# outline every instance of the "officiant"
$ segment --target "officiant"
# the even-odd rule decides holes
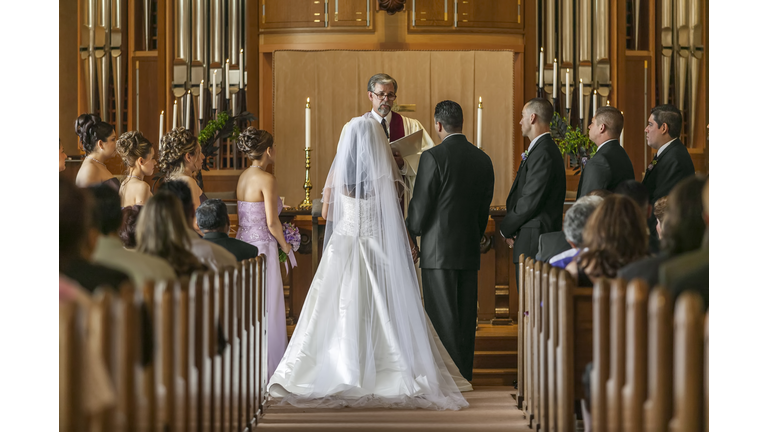
[[[367,90],[368,97],[372,105],[372,110],[366,113],[362,117],[371,117],[381,124],[390,142],[392,142],[414,133],[419,130],[424,130],[421,145],[421,152],[434,147],[434,143],[429,134],[418,120],[406,117],[392,111],[397,95],[398,85],[396,80],[387,74],[380,73],[372,76],[368,81]],[[414,186],[421,153],[414,154],[402,157],[398,152],[393,151],[393,155],[404,178],[408,187],[403,198],[403,206],[404,216],[408,215],[408,208]],[[340,140],[342,140],[349,123],[347,123],[342,130]]]

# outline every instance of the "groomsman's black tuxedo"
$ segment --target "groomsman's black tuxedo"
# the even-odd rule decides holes
[[[646,168],[645,176],[642,182],[647,189],[649,194],[649,202],[652,206],[660,198],[668,195],[677,183],[683,179],[695,174],[695,169],[691,158],[685,146],[676,137],[660,155],[655,155],[653,160],[657,162],[650,170]],[[652,214],[648,221],[648,225],[651,236],[649,240],[652,246],[658,245],[658,234],[656,230],[656,217]]]
[[[480,267],[480,242],[487,226],[494,185],[494,173],[490,157],[467,141],[465,135],[457,134],[448,137],[440,144],[422,153],[406,222],[409,233],[412,237],[421,236],[421,266],[425,309],[446,349],[466,379],[471,381],[474,353],[474,345],[477,310],[477,273]]]
[[[547,133],[540,137],[527,156],[521,163],[506,202],[506,215],[500,224],[500,232],[506,238],[511,238],[517,235],[513,251],[513,263],[518,264],[520,253],[527,257],[535,257],[538,250],[539,235],[560,230],[562,226],[563,208],[566,190],[565,169],[562,154],[548,132]]]
[[[626,180],[634,180],[635,178],[632,162],[624,149],[620,144],[618,140],[613,139],[603,143],[592,158],[587,162],[582,171],[577,193],[577,198],[585,196],[590,192],[597,189],[604,189],[612,191],[622,182]]]

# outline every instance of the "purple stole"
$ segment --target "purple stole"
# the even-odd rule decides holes
[[[390,130],[389,138],[390,142],[392,142],[405,137],[404,124],[402,116],[392,111],[391,122],[389,126]],[[400,202],[401,210],[404,215],[404,201],[401,196]],[[367,118],[373,116],[370,110],[362,116]],[[403,176],[403,177],[405,181],[405,176]]]

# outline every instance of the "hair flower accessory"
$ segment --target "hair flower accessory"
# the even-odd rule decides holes
[[[528,156],[528,152],[527,150],[525,151],[521,154],[522,160],[522,161],[526,161]]]

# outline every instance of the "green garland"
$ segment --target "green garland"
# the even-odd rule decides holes
[[[241,131],[239,125],[255,120],[255,117],[247,111],[233,117],[227,111],[223,111],[218,114],[216,118],[211,119],[199,134],[198,138],[204,158],[202,169],[208,171],[210,166],[212,166],[212,160],[217,154],[219,147],[215,143],[219,140],[225,140],[236,141],[239,136]]]

